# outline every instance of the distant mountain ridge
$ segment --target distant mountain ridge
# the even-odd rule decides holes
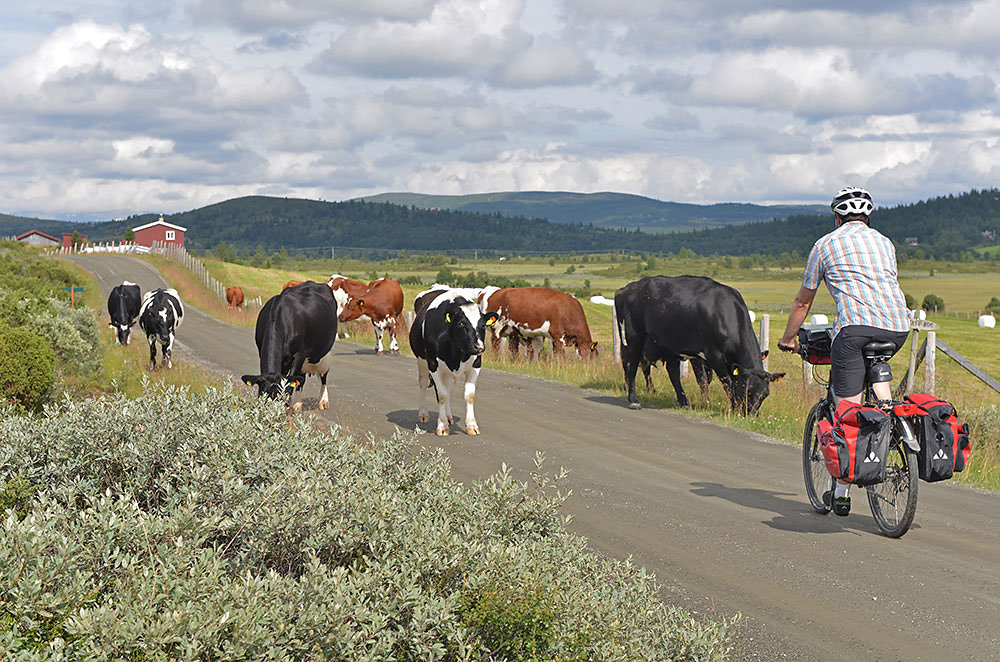
[[[541,218],[557,223],[592,225],[596,227],[639,229],[650,231],[685,231],[801,215],[829,213],[827,205],[761,205],[745,203],[721,203],[706,205],[662,201],[643,196],[610,192],[592,193],[528,191],[524,192],[500,192],[464,195],[434,195],[415,193],[386,193],[363,197],[356,200],[412,206],[423,209],[441,209],[477,213],[498,213],[512,217]]]
[[[165,217],[167,221],[187,228],[186,239],[191,250],[214,249],[221,243],[238,250],[274,252],[286,248],[316,256],[329,255],[332,247],[365,249],[365,256],[387,257],[402,251],[446,252],[477,249],[507,254],[558,253],[624,250],[654,254],[675,254],[686,249],[702,255],[746,255],[755,254],[804,256],[817,238],[833,230],[832,215],[814,213],[684,232],[653,232],[594,226],[581,222],[557,223],[542,219],[441,209],[429,210],[410,205],[354,200],[339,202],[251,196],[229,200]],[[988,189],[926,200],[909,205],[875,209],[871,225],[894,241],[901,256],[974,259],[974,249],[996,246],[1000,239],[1000,190]],[[35,228],[56,236],[65,231],[78,231],[92,241],[121,240],[127,228],[154,221],[158,215],[146,214],[103,223],[76,223],[0,215],[0,236],[16,235]]]

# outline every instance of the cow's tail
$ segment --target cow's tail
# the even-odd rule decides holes
[[[619,337],[621,346],[623,348],[627,346],[626,320],[628,317],[627,311],[618,306],[616,301],[615,307],[613,308],[614,322],[617,327]]]

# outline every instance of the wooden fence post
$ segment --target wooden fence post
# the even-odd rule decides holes
[[[812,364],[804,360],[802,362],[802,367],[803,381],[806,386],[810,385],[814,383],[813,374]]]
[[[760,348],[763,355],[763,368],[765,371],[769,370],[768,348],[769,346],[769,314],[763,314],[760,323]]]
[[[919,340],[919,329],[914,328],[912,332],[912,338],[908,372],[905,384],[904,394],[909,394],[913,392],[913,387],[915,379],[915,375],[917,364],[917,360]]]
[[[927,331],[927,344],[925,362],[925,376],[924,385],[926,393],[934,393],[935,389],[935,377],[936,331]]]

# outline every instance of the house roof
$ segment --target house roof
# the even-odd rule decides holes
[[[137,232],[154,226],[161,225],[167,228],[181,231],[186,233],[186,228],[166,222],[161,219],[150,223],[148,223],[138,227],[132,228],[133,232]]]
[[[59,242],[60,240],[48,234],[36,229],[33,229],[22,234],[14,238],[19,241],[33,234],[36,234],[43,237],[56,242]]]

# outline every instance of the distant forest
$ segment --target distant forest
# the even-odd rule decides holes
[[[186,227],[188,246],[194,250],[212,250],[222,244],[240,251],[306,253],[328,255],[331,247],[377,249],[387,252],[479,250],[502,253],[553,253],[621,250],[666,255],[684,250],[703,255],[805,255],[816,239],[834,228],[832,215],[808,215],[688,232],[655,234],[631,230],[597,228],[590,225],[554,223],[545,220],[444,210],[426,210],[411,206],[359,201],[333,202],[255,196],[236,199],[164,217],[169,222]],[[1000,234],[1000,191],[992,189],[937,198],[913,204],[875,210],[871,225],[891,238],[906,256],[954,260],[976,259],[975,249],[997,245]],[[63,230],[77,230],[92,240],[120,239],[126,229],[155,220],[156,215],[143,215],[116,222],[88,224],[0,217],[0,234],[15,234],[35,227],[57,235]]]

